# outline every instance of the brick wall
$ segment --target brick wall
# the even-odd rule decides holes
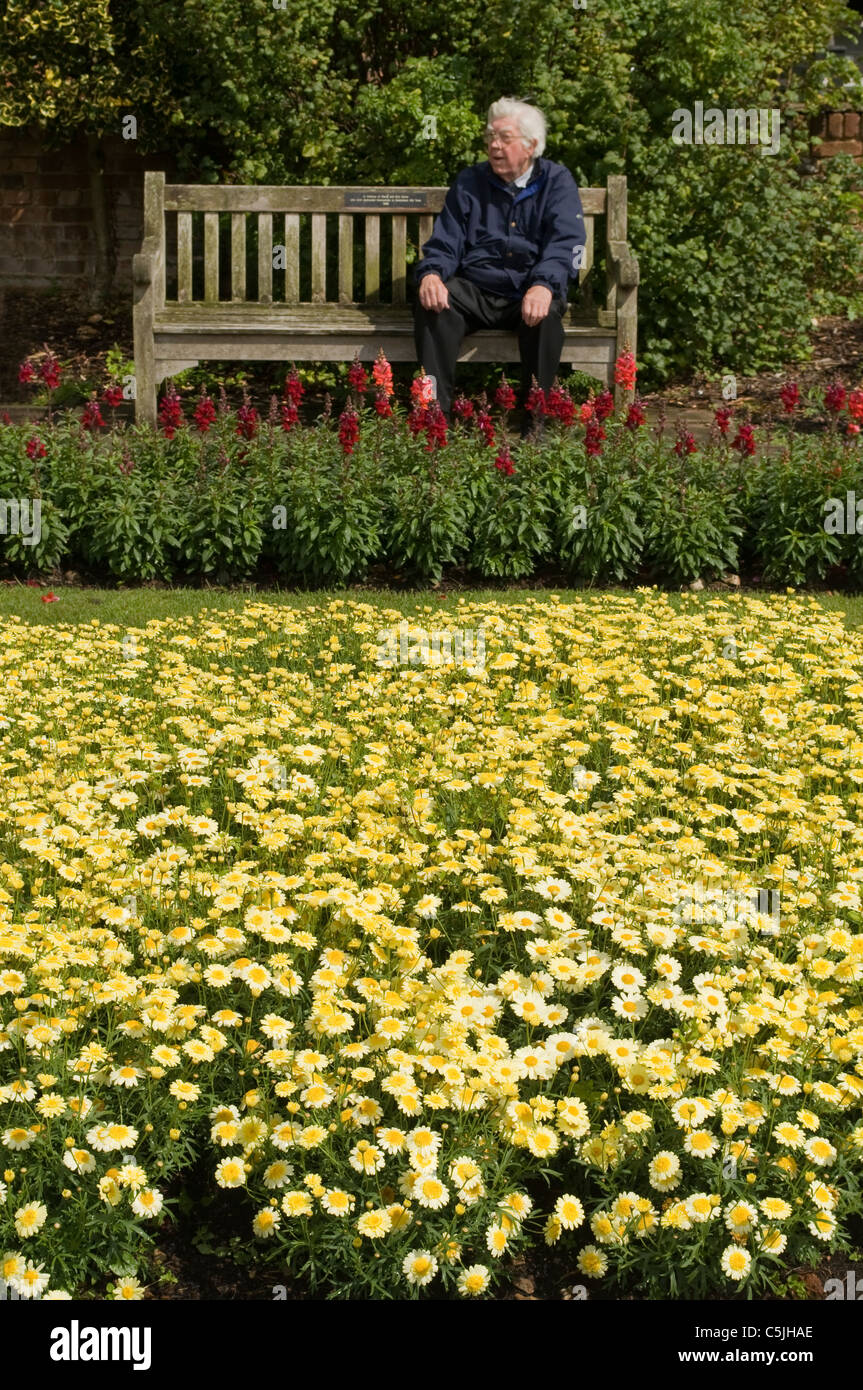
[[[45,151],[37,131],[31,128],[0,131],[0,285],[39,289],[57,280],[67,286],[91,283],[96,271],[96,252],[86,138],[80,136],[59,151]],[[142,235],[143,174],[146,169],[164,169],[169,180],[177,176],[170,157],[138,155],[135,144],[118,135],[102,138],[97,147],[103,156],[110,253],[116,286],[129,286],[131,275],[131,257],[140,247]]]
[[[841,153],[848,154],[859,161],[863,155],[863,139],[861,139],[861,113],[846,111],[822,114],[813,121],[810,128],[814,138],[823,140],[821,144],[815,147],[815,153],[818,159],[825,159]]]

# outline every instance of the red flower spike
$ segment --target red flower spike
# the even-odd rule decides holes
[[[50,389],[54,389],[60,384],[61,374],[59,361],[53,353],[49,353],[42,363],[39,369],[39,373],[47,387]]]
[[[466,423],[475,417],[475,409],[473,403],[462,395],[459,395],[453,403],[452,410],[454,415]]]
[[[627,429],[634,430],[645,424],[646,417],[643,405],[640,400],[637,400],[630,405],[624,424]]]
[[[634,389],[637,375],[637,366],[634,354],[630,351],[626,351],[619,356],[615,364],[614,382],[628,391]]]
[[[369,383],[367,374],[363,366],[358,357],[355,357],[348,371],[347,377],[350,387],[359,393],[363,393],[368,389]]]
[[[796,382],[787,382],[782,387],[780,391],[780,397],[783,403],[784,409],[786,414],[792,414],[800,400],[800,394],[798,386]]]
[[[387,397],[394,394],[392,369],[381,347],[372,369],[372,377],[375,385],[384,392]]]
[[[844,386],[839,382],[834,382],[827,390],[824,397],[824,403],[827,410],[837,415],[844,407],[846,400],[846,391]]]
[[[98,402],[94,396],[85,406],[82,414],[81,425],[83,429],[92,431],[100,427],[105,427],[105,422],[102,417]]]
[[[305,392],[305,389],[294,367],[285,380],[284,391],[285,398],[292,406],[299,407]]]
[[[748,423],[740,426],[737,434],[735,438],[732,442],[732,447],[738,450],[741,454],[750,456],[755,454],[756,448],[753,427]]]
[[[207,433],[216,417],[215,404],[209,395],[203,393],[193,412],[193,419],[198,430],[202,433]]]
[[[613,413],[614,407],[614,401],[613,394],[607,389],[601,392],[596,398],[594,406],[596,417],[600,422],[607,418]]]
[[[516,395],[512,387],[510,386],[506,377],[502,376],[501,381],[495,391],[494,397],[496,405],[502,409],[508,411],[515,407],[516,401]]]
[[[339,439],[343,452],[347,456],[352,454],[359,436],[359,417],[354,409],[348,408],[339,416]]]
[[[25,448],[27,455],[30,459],[40,459],[45,457],[47,453],[45,445],[39,438],[34,436],[29,439],[26,443]]]
[[[36,377],[36,371],[30,362],[26,360],[20,364],[18,372],[18,379],[21,384],[27,384]]]
[[[592,418],[587,422],[585,437],[585,448],[588,455],[597,457],[602,451],[602,443],[606,437],[605,431],[597,418]]]

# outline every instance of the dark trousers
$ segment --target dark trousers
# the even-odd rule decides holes
[[[486,291],[464,278],[455,275],[445,282],[451,306],[438,312],[424,309],[417,298],[414,309],[414,334],[417,359],[427,374],[435,377],[439,404],[444,413],[449,416],[453,397],[456,362],[465,336],[481,328],[495,328],[518,331],[521,362],[522,406],[530,389],[532,375],[544,390],[549,390],[558,372],[564,339],[564,330],[561,317],[567,306],[566,299],[554,296],[546,317],[533,327],[526,326],[521,313],[521,299],[513,301]]]

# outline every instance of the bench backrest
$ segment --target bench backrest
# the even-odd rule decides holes
[[[407,304],[408,245],[418,250],[431,233],[435,214],[443,207],[446,187],[365,187],[165,184],[163,172],[145,174],[145,236],[162,247],[154,304],[199,302],[402,305]],[[595,218],[606,213],[606,238],[626,238],[626,178],[611,175],[607,188],[580,188],[588,241],[580,281],[584,281],[593,266]],[[173,293],[166,302],[166,283]]]

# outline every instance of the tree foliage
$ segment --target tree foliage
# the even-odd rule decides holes
[[[815,175],[808,157],[808,117],[822,109],[860,103],[861,79],[855,65],[826,51],[831,36],[857,28],[860,19],[840,0],[755,0],[733,7],[720,0],[591,0],[585,9],[538,0],[429,0],[418,13],[396,0],[123,0],[7,0],[0,40],[0,125],[37,124],[56,145],[80,131],[120,133],[123,115],[135,114],[141,153],[170,152],[189,181],[332,183],[448,183],[459,169],[483,156],[481,133],[488,104],[504,93],[533,101],[547,113],[549,156],[568,165],[582,185],[599,184],[612,172],[626,172],[630,188],[630,238],[642,264],[641,358],[656,380],[687,367],[747,370],[805,355],[812,314],[861,309],[860,169],[838,158]],[[698,101],[707,107],[781,110],[783,139],[777,155],[755,146],[679,146],[670,141],[673,113]]]

